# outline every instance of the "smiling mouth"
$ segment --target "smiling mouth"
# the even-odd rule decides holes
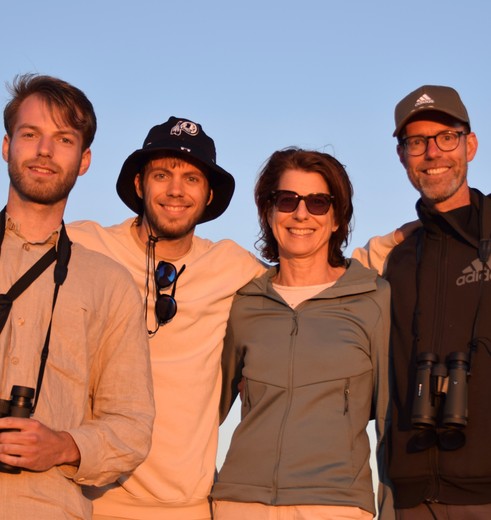
[[[314,231],[314,230],[310,228],[288,228],[289,233],[290,233],[297,236],[302,236],[309,235],[315,232]]]
[[[35,164],[28,164],[26,165],[29,170],[31,172],[43,175],[51,175],[57,173],[57,169],[53,167],[51,167],[45,164],[33,163]]]
[[[167,211],[171,212],[172,213],[179,213],[184,211],[188,209],[190,207],[186,205],[175,205],[161,204],[161,207]]]
[[[425,174],[430,175],[439,175],[447,172],[450,168],[451,167],[441,167],[437,168],[429,168],[425,170],[423,170]]]

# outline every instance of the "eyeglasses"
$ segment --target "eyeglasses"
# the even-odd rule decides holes
[[[297,208],[301,200],[304,200],[308,211],[314,215],[322,215],[328,212],[334,198],[331,194],[321,193],[313,193],[303,196],[293,191],[283,190],[278,190],[271,193],[271,200],[278,211],[288,213],[294,212]]]
[[[160,261],[155,271],[155,280],[157,291],[157,295],[155,305],[155,314],[159,325],[165,324],[172,320],[177,311],[177,304],[175,298],[177,280],[184,270],[186,266],[182,266],[179,272],[178,272],[173,264],[165,261]],[[171,294],[161,294],[160,291],[173,285]]]
[[[401,140],[409,156],[419,156],[424,154],[427,150],[429,140],[433,138],[439,150],[447,152],[455,150],[458,146],[462,135],[468,135],[468,132],[462,131],[444,131],[432,136],[409,136]]]

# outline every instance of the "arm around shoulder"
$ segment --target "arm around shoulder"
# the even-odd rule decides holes
[[[418,219],[404,224],[399,228],[385,235],[372,237],[363,248],[357,248],[352,252],[352,257],[358,260],[365,266],[377,270],[380,276],[384,274],[388,258],[393,248],[406,239],[422,225]]]

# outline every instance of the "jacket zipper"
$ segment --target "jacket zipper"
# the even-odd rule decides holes
[[[439,497],[439,481],[437,476],[438,474],[438,460],[439,450],[437,446],[434,446],[429,449],[429,457],[430,467],[432,471],[432,484],[431,491],[426,499],[429,502],[439,502],[438,495]]]
[[[440,264],[444,268],[437,270],[437,283],[436,290],[437,304],[435,310],[435,322],[434,333],[432,339],[432,345],[429,347],[441,357],[442,351],[441,339],[443,336],[443,329],[444,317],[443,315],[445,295],[443,292],[445,290],[448,273],[447,259],[448,243],[449,237],[445,233],[441,240],[440,260]],[[439,452],[438,448],[434,447],[430,451],[429,457],[430,461],[430,470],[432,477],[432,491],[427,499],[432,502],[439,502]]]
[[[279,464],[281,457],[281,451],[283,435],[291,407],[293,392],[293,362],[295,346],[295,338],[298,332],[298,325],[297,314],[295,310],[292,319],[292,328],[290,334],[289,356],[288,383],[287,400],[280,428],[276,452],[276,457],[273,472],[272,495],[271,504],[276,506],[277,500],[278,486]]]

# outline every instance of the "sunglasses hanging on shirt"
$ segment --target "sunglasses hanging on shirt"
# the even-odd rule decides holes
[[[184,271],[186,267],[184,263],[178,272],[172,263],[165,261],[160,261],[155,268],[155,244],[162,238],[149,234],[147,243],[146,258],[145,295],[144,310],[145,320],[147,324],[147,330],[149,337],[153,337],[161,326],[170,322],[177,313],[177,303],[175,297],[177,280]],[[154,297],[155,305],[155,326],[152,331],[148,326],[148,302],[150,297]],[[171,294],[163,293],[163,291],[172,286]],[[153,274],[153,284],[150,283]],[[152,290],[152,284],[155,294]]]
[[[160,261],[155,271],[156,296],[155,311],[156,318],[159,326],[167,323],[173,319],[177,311],[177,303],[175,299],[175,296],[177,281],[179,277],[185,269],[185,265],[182,266],[178,273],[173,264],[165,261]],[[172,290],[171,294],[162,294],[161,291],[170,287],[172,286]]]

